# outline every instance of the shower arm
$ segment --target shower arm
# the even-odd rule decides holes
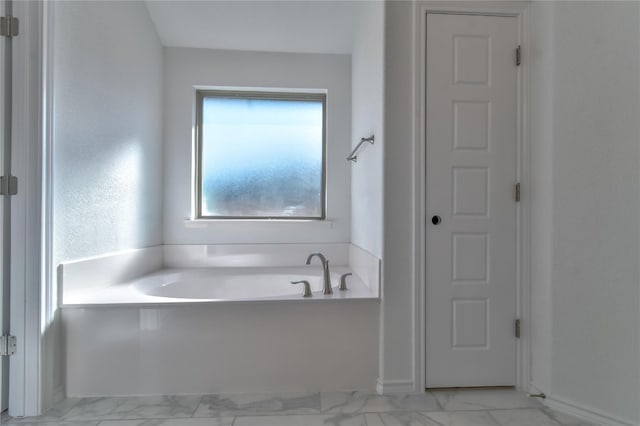
[[[367,138],[361,138],[361,140],[351,152],[347,158],[348,162],[349,161],[357,162],[357,153],[362,145],[366,142],[368,142],[373,145],[374,143],[374,135],[371,136]]]

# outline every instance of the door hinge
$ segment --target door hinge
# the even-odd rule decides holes
[[[19,22],[18,18],[9,15],[5,17],[0,17],[0,35],[7,37],[13,37],[19,35]]]
[[[8,195],[10,196],[18,194],[18,181],[17,177],[13,176],[0,176],[0,195]]]
[[[515,184],[514,189],[514,197],[516,202],[520,202],[521,198],[521,185],[519,182]]]
[[[515,58],[516,66],[520,66],[521,64],[521,46],[518,46],[516,49],[515,54]]]
[[[16,336],[4,335],[0,337],[0,356],[10,356],[15,355],[16,351]]]
[[[515,322],[515,336],[516,338],[520,338],[521,336],[521,323],[520,319],[516,319]]]

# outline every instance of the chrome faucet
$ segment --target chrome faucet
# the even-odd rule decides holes
[[[309,281],[305,280],[302,280],[298,281],[291,281],[291,284],[303,284],[303,294],[302,296],[306,298],[308,297],[312,297],[312,294]]]
[[[341,274],[340,281],[339,290],[344,291],[348,290],[347,285],[347,277],[354,275],[350,272],[342,275]]]
[[[313,257],[318,257],[322,263],[323,269],[323,280],[324,284],[323,293],[324,295],[328,295],[333,294],[333,292],[331,284],[329,266],[329,262],[324,255],[318,252],[309,254],[305,264],[309,265]]]

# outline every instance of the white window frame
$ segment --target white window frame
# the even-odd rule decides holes
[[[194,186],[193,193],[195,198],[193,203],[195,220],[276,220],[299,221],[325,221],[327,216],[327,181],[326,177],[327,149],[327,96],[325,92],[313,92],[258,90],[216,89],[196,89],[196,95],[194,137]],[[323,111],[322,126],[322,158],[320,208],[320,216],[207,216],[203,214],[202,203],[203,198],[202,189],[202,180],[203,176],[202,165],[202,152],[203,146],[202,133],[203,105],[205,99],[214,97],[229,98],[275,100],[306,101],[321,101]]]

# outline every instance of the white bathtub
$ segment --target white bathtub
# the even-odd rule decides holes
[[[325,300],[362,299],[379,299],[379,260],[359,249],[345,244],[329,244],[325,245],[191,246],[165,246],[115,253],[88,259],[81,259],[61,264],[58,269],[58,283],[62,291],[62,306],[172,304],[222,302],[272,301],[276,300],[314,302]],[[322,267],[316,260],[310,265],[304,265],[307,254],[315,251],[322,251],[330,261],[331,278],[335,293],[326,296],[322,294]],[[302,297],[302,285],[292,285],[291,281],[309,280],[314,296],[307,298]],[[354,273],[347,278],[348,291],[338,291],[340,275],[348,272]]]
[[[65,263],[57,271],[62,290],[62,325],[64,329],[66,391],[69,396],[100,396],[275,392],[300,392],[345,389],[375,389],[378,368],[379,298],[379,261],[348,245],[312,245],[225,246],[173,246],[120,253]],[[322,269],[315,258],[313,265],[304,265],[305,258],[313,251],[322,251],[330,261],[334,294],[322,295]],[[314,297],[302,298],[302,287],[289,282],[309,279]],[[348,279],[349,291],[338,291],[340,274],[354,272]]]
[[[301,298],[303,287],[299,284],[293,286],[292,281],[308,280],[314,297],[326,297],[322,294],[323,286],[323,280],[322,271],[316,267],[302,268],[283,267],[275,268],[254,268],[198,268],[170,269],[151,274],[133,281],[129,285],[136,291],[148,296],[167,298],[192,299],[215,301],[221,301]],[[355,291],[361,295],[363,284],[358,277],[351,276],[346,279],[350,290],[340,292],[336,287],[333,292],[336,297],[344,297]],[[346,268],[340,267],[338,272],[331,272],[332,287],[338,286],[341,273],[349,272]],[[334,296],[325,296],[329,298]]]
[[[334,291],[332,295],[322,295],[323,284],[322,269],[317,265],[305,267],[191,268],[165,269],[148,274],[133,280],[108,286],[98,290],[78,291],[66,296],[64,305],[95,305],[108,304],[112,305],[189,303],[206,302],[288,301],[308,301],[354,299],[375,299],[378,297],[355,274],[347,278],[348,291],[338,290],[340,275],[351,271],[346,267],[332,267],[331,278]],[[302,298],[302,284],[292,285],[291,281],[309,280],[313,297]]]

